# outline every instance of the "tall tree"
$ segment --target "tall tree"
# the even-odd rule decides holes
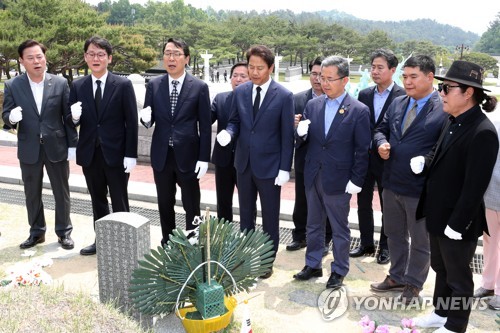
[[[496,17],[494,21],[490,22],[489,28],[481,37],[475,48],[477,51],[485,53],[496,54],[500,54],[500,11]]]

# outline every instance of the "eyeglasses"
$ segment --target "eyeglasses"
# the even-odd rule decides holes
[[[99,60],[103,60],[107,57],[107,53],[101,52],[97,53],[89,52],[84,54],[91,59],[94,59],[97,55],[97,57]]]
[[[459,85],[452,85],[454,86],[447,84],[439,83],[438,86],[438,92],[444,92],[444,95],[447,95],[449,93],[449,89],[453,88],[457,88],[461,86]]]
[[[328,83],[330,84],[336,81],[341,80],[347,76],[343,76],[341,77],[340,77],[336,79],[321,77],[319,79],[321,83]]]
[[[168,58],[173,57],[174,59],[178,59],[179,58],[183,55],[184,55],[183,53],[179,52],[164,52],[164,56]]]

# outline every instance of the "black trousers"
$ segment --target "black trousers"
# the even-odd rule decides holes
[[[26,206],[30,228],[30,235],[36,237],[44,235],[47,230],[42,197],[43,168],[45,167],[50,181],[55,203],[55,232],[57,236],[61,237],[70,235],[73,229],[70,217],[70,197],[68,180],[69,176],[69,164],[67,160],[56,162],[51,162],[46,155],[43,144],[41,144],[38,161],[33,164],[20,163],[21,170],[26,202]]]
[[[361,246],[374,246],[374,222],[372,202],[373,202],[374,188],[376,182],[377,185],[379,198],[382,212],[383,210],[383,203],[382,194],[383,190],[382,183],[382,176],[377,174],[371,169],[369,169],[360,193],[357,194],[358,215],[358,219],[360,234]],[[387,240],[384,230],[384,220],[382,215],[379,245],[379,250],[388,249]]]
[[[466,331],[471,310],[470,305],[474,303],[473,298],[474,288],[473,275],[469,265],[475,252],[477,245],[477,241],[471,241],[453,240],[446,237],[441,237],[430,234],[431,266],[436,273],[436,278],[433,299],[436,314],[443,317],[447,317],[445,328],[454,332],[462,333]]]
[[[179,185],[181,192],[182,204],[186,214],[186,230],[191,230],[195,228],[192,223],[195,216],[200,216],[200,202],[201,196],[199,182],[197,175],[193,170],[186,173],[181,172],[177,166],[174,149],[169,147],[167,155],[167,159],[163,171],[158,171],[154,170],[154,178],[156,186],[161,228],[162,230],[162,244],[164,244],[169,240],[169,236],[176,227],[175,218],[176,189],[176,185]]]
[[[87,167],[82,167],[91,199],[93,212],[94,226],[95,228],[95,221],[109,214],[110,214],[109,203],[107,197],[109,191],[113,212],[129,212],[128,187],[129,173],[125,173],[123,166],[115,167],[110,167],[106,162],[100,147],[96,147],[92,163]]]
[[[237,184],[237,180],[236,171],[233,165],[223,167],[216,165],[215,168],[216,197],[217,199],[217,215],[219,220],[223,218],[227,221],[233,221],[233,195],[235,187]]]

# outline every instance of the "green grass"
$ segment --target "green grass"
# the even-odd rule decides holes
[[[89,296],[82,293],[77,294],[64,291],[63,287],[43,286],[39,287],[26,287],[4,290],[0,290],[0,332],[90,332],[117,332],[138,333],[145,332],[136,322],[128,318],[111,305],[98,303]]]

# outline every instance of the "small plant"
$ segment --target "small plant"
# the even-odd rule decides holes
[[[32,261],[25,263],[19,263],[12,267],[7,270],[7,277],[0,281],[0,286],[8,288],[13,288],[27,286],[38,286],[42,284],[52,284],[52,279],[49,274],[44,271],[43,267],[49,266],[53,263],[51,259],[46,259],[44,260],[40,260]]]

